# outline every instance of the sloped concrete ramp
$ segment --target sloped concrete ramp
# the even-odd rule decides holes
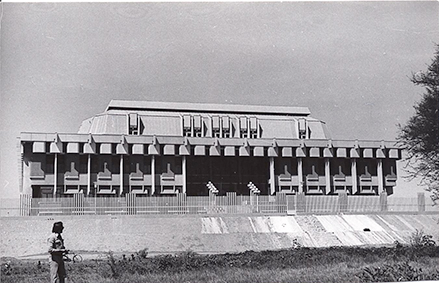
[[[54,221],[63,221],[65,225],[64,237],[68,248],[79,251],[108,252],[109,251],[130,253],[146,248],[153,253],[171,253],[190,250],[195,252],[204,253],[242,252],[248,250],[268,250],[290,248],[297,242],[309,247],[380,245],[389,245],[395,242],[408,243],[413,232],[420,230],[427,234],[433,235],[435,241],[439,243],[439,214],[384,214],[380,215],[299,215],[295,216],[277,215],[215,215],[193,216],[178,215],[172,216],[73,216],[44,218],[40,217],[0,218],[0,256],[20,256],[43,255],[46,251],[46,239],[50,233]]]

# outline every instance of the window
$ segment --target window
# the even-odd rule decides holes
[[[240,117],[239,120],[239,125],[240,137],[243,138],[247,138],[248,136],[248,122],[247,117]]]
[[[218,116],[213,116],[212,119],[212,129],[214,130],[218,130],[219,132],[220,126],[220,121]]]
[[[140,133],[140,125],[139,127],[140,121],[138,120],[140,120],[137,113],[132,113],[128,114],[129,125],[129,129],[128,134],[131,135],[139,135]]]
[[[194,136],[197,137],[202,137],[202,133],[201,130],[194,130]]]
[[[190,137],[192,136],[192,129],[191,116],[187,115],[184,115],[183,118],[183,136]]]
[[[298,127],[299,139],[305,139],[307,138],[307,134],[306,127],[307,129],[306,120],[304,118],[300,118],[298,121]]]
[[[228,116],[223,116],[221,120],[222,120],[222,127],[224,131],[228,131],[230,128],[230,120]]]
[[[193,117],[194,123],[194,129],[197,130],[201,130],[201,116],[197,115]]]
[[[192,135],[191,129],[183,129],[183,135],[187,137],[191,137]]]
[[[258,128],[259,126],[258,121],[256,117],[250,117],[250,138],[253,139],[258,138]]]
[[[182,118],[183,132],[183,136],[190,137],[201,137],[205,136],[206,128],[205,130],[205,126],[202,115],[196,115],[192,116],[188,115],[183,115]]]
[[[193,124],[194,136],[197,137],[201,137],[203,136],[202,127],[202,117],[199,115],[197,115],[193,117]]]

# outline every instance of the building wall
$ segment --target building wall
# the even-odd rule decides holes
[[[82,192],[88,195],[121,195],[132,192],[148,195],[186,193],[194,195],[209,194],[205,186],[209,181],[217,184],[220,194],[230,191],[248,195],[246,185],[251,182],[258,186],[263,194],[275,194],[280,191],[289,193],[304,192],[308,194],[335,194],[340,190],[355,194],[377,194],[383,191],[391,194],[396,181],[396,162],[400,157],[400,150],[393,142],[375,141],[339,141],[330,139],[324,122],[310,117],[307,109],[288,107],[277,107],[189,104],[112,101],[105,112],[86,120],[82,123],[78,134],[22,133],[21,142],[23,161],[23,193],[33,193],[35,197],[62,195]],[[205,164],[201,168],[198,162]]]
[[[172,194],[184,192],[190,195],[207,195],[208,191],[205,186],[209,181],[217,185],[221,195],[233,190],[241,194],[248,194],[247,185],[251,181],[265,194],[274,194],[281,191],[289,193],[302,192],[309,194],[337,194],[339,190],[347,191],[351,194],[377,194],[383,190],[390,194],[396,183],[396,161],[400,156],[400,150],[396,148],[383,148],[383,143],[376,143],[373,148],[370,142],[365,143],[369,148],[355,148],[355,142],[338,143],[336,148],[317,140],[308,140],[302,144],[288,144],[291,140],[274,140],[260,139],[249,142],[245,139],[222,139],[153,137],[146,140],[138,135],[134,140],[115,135],[87,135],[74,134],[70,135],[46,135],[46,141],[34,141],[31,136],[22,138],[23,164],[23,193],[33,193],[36,198],[48,194],[61,195],[82,192],[88,195],[120,195],[130,192],[146,194]]]
[[[242,138],[246,137],[263,138],[284,138],[299,139],[299,120],[303,120],[305,129],[308,135],[307,138],[318,139],[327,139],[328,136],[324,129],[324,122],[305,116],[294,117],[285,115],[238,114],[228,113],[208,113],[172,112],[155,111],[153,112],[122,110],[112,110],[98,115],[90,119],[84,120],[79,130],[81,134],[89,133],[94,134],[130,134],[130,130],[129,125],[137,124],[135,135],[187,136],[214,137],[216,131],[220,133],[219,137]],[[250,134],[254,131],[255,135]],[[200,132],[199,136],[196,132]],[[133,119],[137,121],[132,122]]]

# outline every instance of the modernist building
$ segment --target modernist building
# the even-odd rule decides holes
[[[209,181],[217,188],[219,195],[234,191],[239,195],[249,195],[248,183],[252,182],[260,191],[261,195],[273,195],[279,192],[292,193],[303,192],[307,194],[336,194],[340,191],[347,191],[349,195],[378,194],[385,191],[390,195],[396,183],[396,161],[401,157],[401,149],[392,142],[376,141],[338,140],[330,138],[324,122],[310,117],[309,109],[301,107],[278,107],[242,105],[226,105],[186,103],[143,102],[112,100],[104,112],[84,121],[81,125],[78,133],[21,133],[21,191],[36,197],[66,196],[79,193],[91,196],[117,196],[132,193],[143,196],[185,193],[189,196],[208,195],[209,191],[206,185]]]

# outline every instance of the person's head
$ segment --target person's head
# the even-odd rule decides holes
[[[52,232],[55,233],[62,233],[63,229],[64,229],[63,224],[60,220],[59,222],[55,222],[53,225]]]

